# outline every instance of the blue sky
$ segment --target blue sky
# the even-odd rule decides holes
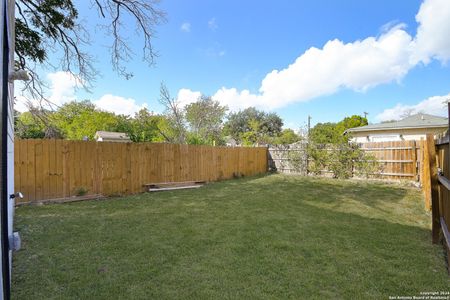
[[[104,109],[119,112],[130,113],[143,105],[156,112],[163,110],[158,102],[160,82],[164,81],[174,97],[178,97],[183,104],[194,100],[201,93],[212,96],[235,111],[252,105],[267,111],[275,111],[284,119],[287,127],[298,128],[305,125],[308,115],[312,115],[312,122],[338,121],[347,115],[368,113],[371,122],[397,118],[408,110],[415,112],[420,111],[445,115],[446,109],[442,103],[449,95],[450,70],[447,62],[450,57],[450,2],[445,0],[353,1],[317,1],[218,1],[162,1],[160,6],[167,14],[167,22],[157,27],[157,36],[152,43],[160,54],[154,67],[148,67],[140,59],[140,40],[129,27],[129,43],[135,48],[136,58],[127,65],[135,77],[126,81],[112,70],[108,50],[109,39],[96,31],[96,14],[86,2],[78,0],[80,15],[92,29],[93,45],[88,49],[96,58],[96,68],[101,72],[90,94],[73,88],[73,81],[58,70],[42,70],[54,88],[49,92],[57,104],[73,99],[91,99]]]

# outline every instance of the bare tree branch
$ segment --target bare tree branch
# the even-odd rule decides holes
[[[172,128],[174,132],[175,138],[173,142],[182,144],[186,143],[186,128],[184,118],[184,111],[179,105],[175,98],[172,98],[165,84],[161,82],[160,91],[160,97],[159,101],[165,108],[165,113],[171,124]]]
[[[78,17],[78,12],[74,5],[72,0],[61,0],[56,2],[52,0],[17,0],[16,5],[17,14],[16,19],[16,68],[30,71],[31,81],[24,86],[30,98],[41,101],[49,101],[44,97],[47,87],[39,77],[35,64],[68,72],[79,80],[82,87],[87,90],[91,88],[98,74],[94,66],[94,57],[86,50],[91,44],[89,33]],[[154,50],[152,44],[155,33],[155,27],[165,21],[165,13],[158,9],[159,0],[91,0],[92,7],[98,10],[99,16],[99,23],[106,24],[102,27],[112,39],[110,50],[112,67],[118,74],[128,79],[134,75],[124,66],[134,55],[127,39],[129,32],[125,26],[129,19],[134,19],[136,32],[141,35],[143,46],[143,58],[149,65],[153,65],[157,54]],[[56,53],[60,53],[60,62],[53,67],[47,55],[50,50]]]

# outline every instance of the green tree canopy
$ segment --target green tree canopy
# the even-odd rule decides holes
[[[185,107],[185,116],[191,131],[192,136],[189,138],[196,143],[211,144],[218,143],[221,138],[221,134],[223,122],[227,109],[225,106],[221,106],[219,102],[211,99],[212,97],[202,96],[195,102],[190,104]]]
[[[275,113],[267,113],[260,111],[253,107],[251,107],[244,110],[234,113],[229,114],[228,120],[225,124],[224,130],[224,134],[230,136],[237,141],[240,141],[248,144],[251,143],[269,143],[272,139],[280,134],[282,130],[283,122],[281,118]]]
[[[118,116],[113,113],[99,110],[90,101],[86,100],[80,102],[72,101],[61,106],[57,111],[52,114],[50,118],[66,139],[75,140],[80,140],[86,137],[93,139],[96,131],[102,130],[103,131],[115,131],[119,122]]]
[[[367,119],[358,115],[353,115],[345,118],[343,120],[337,123],[318,123],[311,129],[310,136],[311,141],[318,144],[326,144],[330,143],[333,144],[344,143],[348,142],[349,136],[343,133],[348,129],[356,127],[364,126],[368,124]]]
[[[284,129],[279,136],[274,139],[274,144],[278,144],[285,145],[292,144],[301,140],[301,138],[297,133],[296,135],[295,131],[289,128],[285,129]]]
[[[45,124],[39,119],[34,116],[29,112],[25,112],[23,113],[19,113],[16,115],[15,132],[16,136],[23,139],[34,138],[45,138]]]

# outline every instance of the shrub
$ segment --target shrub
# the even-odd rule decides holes
[[[293,169],[296,173],[305,173],[306,168],[305,163],[306,165],[306,159],[304,151],[289,151],[287,157],[289,161],[289,167]]]
[[[315,145],[313,144],[308,146],[308,155],[310,159],[309,171],[314,174],[321,174],[321,171],[328,170],[332,172],[334,178],[341,178],[345,179],[353,177],[355,175],[367,178],[377,175],[381,170],[380,165],[374,156],[367,153],[359,148],[357,144],[351,144],[345,143],[343,144],[321,145]]]
[[[327,166],[329,162],[329,156],[327,150],[324,145],[310,144],[309,144],[307,148],[308,160],[308,172],[309,172],[315,175],[320,175],[322,170],[326,169]]]

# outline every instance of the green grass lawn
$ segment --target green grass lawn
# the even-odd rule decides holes
[[[431,244],[430,229],[430,215],[424,212],[422,195],[419,190],[398,185],[276,175],[263,177],[232,180],[211,184],[199,189],[154,193],[104,200],[17,208],[16,213],[16,230],[20,231],[23,240],[22,249],[14,255],[12,295],[16,299],[46,299],[53,298],[84,299],[170,299],[175,298],[190,299],[321,298],[386,299],[390,296],[418,295],[421,291],[450,291],[450,286],[442,248]]]

